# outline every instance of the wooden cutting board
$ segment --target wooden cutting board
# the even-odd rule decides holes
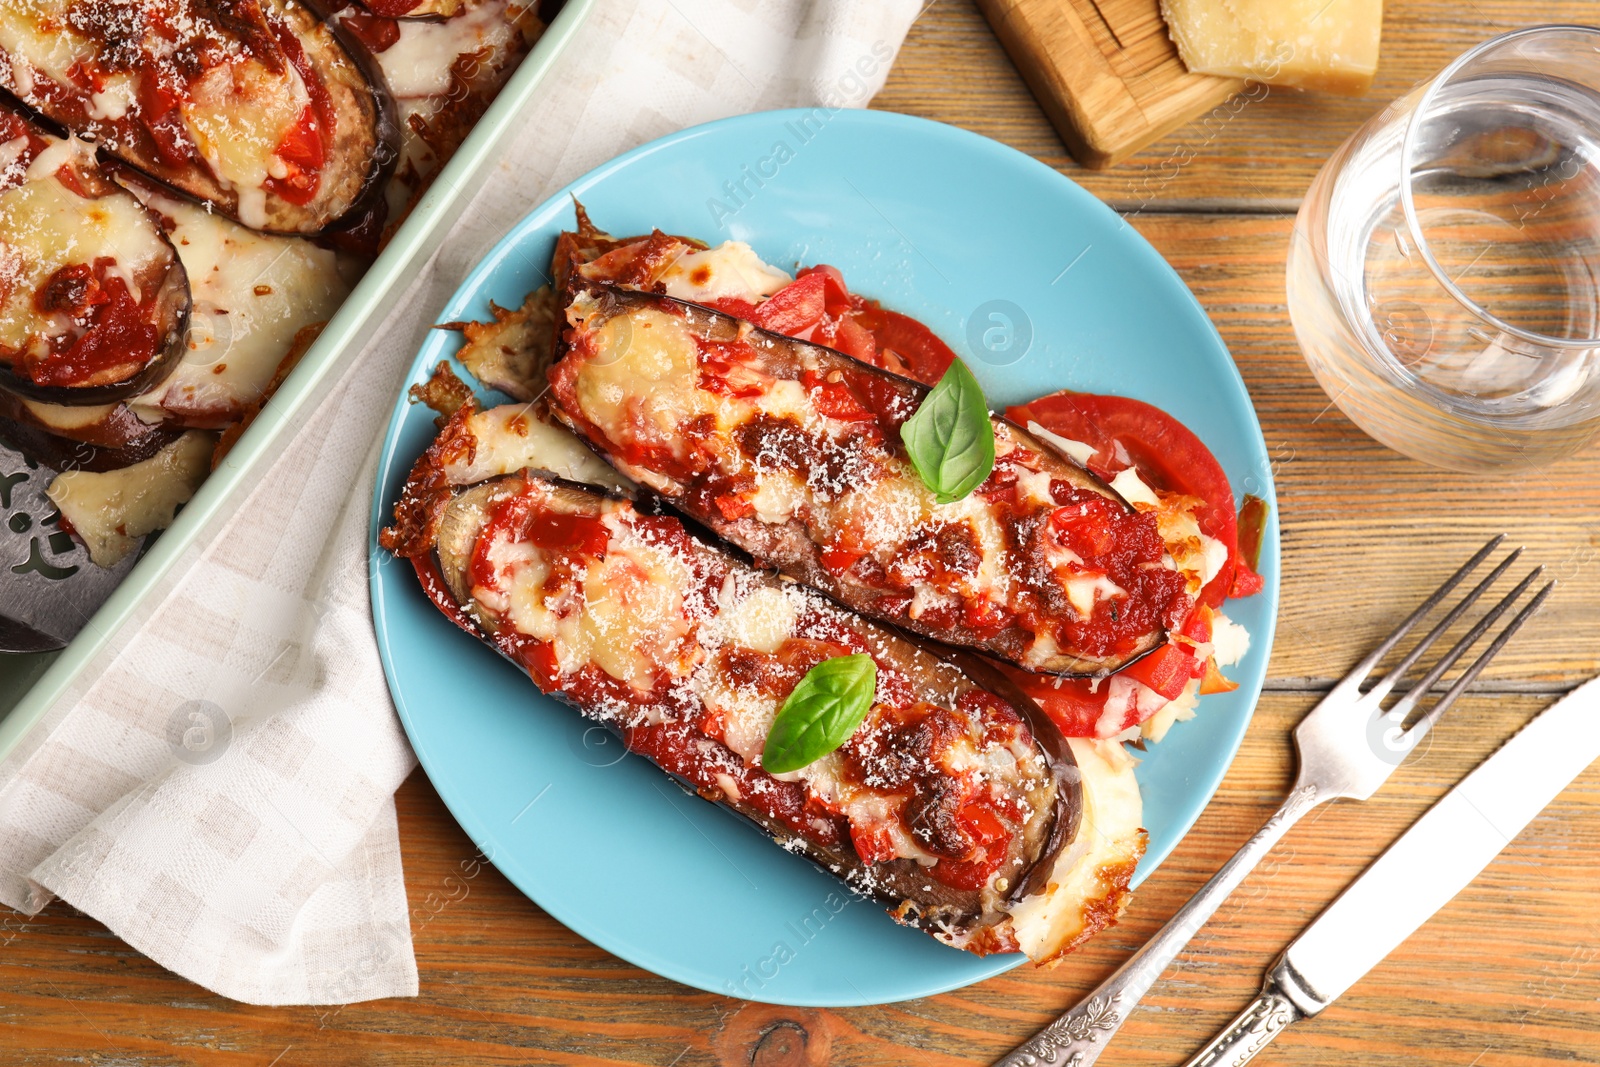
[[[1097,169],[1111,166],[1169,132],[1208,113],[1245,86],[1242,80],[1190,73],[1183,65],[1160,14],[1158,0],[977,0],[989,22],[1071,152],[1083,165]]]

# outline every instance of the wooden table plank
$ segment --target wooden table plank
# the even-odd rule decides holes
[[[1533,6],[1521,0],[1390,0],[1386,7],[1379,72],[1370,92],[1355,98],[1257,86],[1228,105],[1152,144],[1120,165],[1098,172],[1077,167],[971,0],[934,0],[912,31],[886,85],[872,106],[945,121],[993,137],[1063,170],[1101,197],[1126,211],[1176,202],[1201,207],[1221,205],[1251,210],[1296,203],[1329,153],[1365,120],[1470,47],[1498,33],[1534,23],[1592,23],[1598,19],[1593,0],[1549,0]]]
[[[76,1060],[94,1063],[408,1067],[423,1064],[811,1064],[951,1067],[990,1061],[1093,985],[1154,930],[1271,811],[1289,780],[1286,732],[1315,698],[1309,693],[1269,693],[1218,797],[1186,840],[1140,891],[1124,923],[1051,972],[1019,969],[959,992],[903,1004],[835,1011],[779,1008],[700,993],[632,967],[581,940],[540,911],[476,854],[419,771],[400,792],[401,829],[422,988],[421,996],[336,1008],[256,1008],[228,1002],[165,972],[60,902],[23,928],[0,931],[0,1044],[7,1064],[26,1067]],[[1376,1067],[1419,1062],[1500,1065],[1588,1060],[1600,1040],[1600,975],[1593,966],[1600,929],[1592,915],[1593,856],[1600,852],[1600,767],[1590,770],[1463,895],[1324,1016],[1280,1040],[1270,1061],[1288,1067],[1353,1055]],[[1470,697],[1375,800],[1331,807],[1294,831],[1270,863],[1255,873],[1156,988],[1100,1062],[1111,1065],[1182,1061],[1251,997],[1266,965],[1308,919],[1454,780],[1545,703],[1526,693]]]

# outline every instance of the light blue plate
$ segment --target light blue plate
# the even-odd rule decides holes
[[[512,307],[544,282],[556,234],[573,224],[572,194],[582,201],[598,225],[618,235],[661,229],[707,240],[744,239],[773,265],[829,263],[841,268],[852,289],[921,319],[970,360],[995,408],[1063,388],[1132,395],[1163,407],[1193,429],[1214,451],[1236,488],[1273,501],[1269,459],[1247,392],[1212,324],[1174,272],[1134,230],[1073,182],[1018,151],[956,128],[890,113],[813,110],[746,115],[685,131],[634,150],[577,181],[520,222],[478,266],[437,319],[488,319],[490,301]],[[630,756],[567,708],[540,695],[525,676],[454,626],[425,600],[409,566],[391,560],[375,544],[372,595],[377,635],[395,702],[421,762],[456,818],[498,867],[535,902],[579,934],[643,968],[702,989],[786,1005],[845,1006],[902,1000],[950,990],[1008,970],[1021,956],[974,958],[891,922],[878,906],[849,899],[838,883],[723,810],[684,793],[644,759]],[[1266,592],[1227,608],[1254,636],[1249,656],[1229,673],[1241,684],[1235,693],[1206,697],[1197,720],[1176,727],[1139,768],[1150,842],[1136,882],[1165,858],[1207,804],[1237,749],[1263,682],[1278,601],[1278,530],[1274,517],[1261,550]],[[406,473],[433,433],[431,412],[398,400],[380,467],[373,528],[388,519]],[[411,381],[419,382],[459,345],[456,334],[439,331],[419,353]]]

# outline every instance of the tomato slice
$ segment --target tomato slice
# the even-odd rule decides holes
[[[1239,563],[1238,522],[1232,490],[1219,463],[1195,434],[1163,410],[1142,401],[1124,397],[1063,391],[1007,409],[1008,417],[1022,425],[1034,420],[1051,432],[1095,448],[1086,466],[1105,479],[1131,465],[1153,489],[1199,497],[1205,504],[1196,517],[1202,532],[1227,546],[1229,560],[1201,593],[1200,602],[1213,607],[1221,604],[1233,587],[1235,570]]]
[[[1168,642],[1118,672],[1141,683],[1170,701],[1178,697],[1199,666],[1192,655],[1176,644]]]
[[[737,297],[728,296],[711,301],[706,305],[733,317],[752,321],[757,305]]]
[[[302,112],[296,124],[285,134],[276,150],[276,154],[283,160],[313,170],[322,168],[326,162],[326,150],[316,111],[308,105]]]
[[[929,386],[937,384],[956,357],[954,352],[936,335],[918,320],[882,307],[875,301],[853,296],[850,318],[872,336],[878,351],[877,365],[906,375]],[[899,366],[883,357],[885,349],[899,356]]]
[[[822,322],[826,309],[824,294],[827,279],[819,273],[801,277],[787,285],[756,306],[749,316],[750,321],[763,329],[793,337],[801,337]]]
[[[825,305],[830,313],[835,313],[849,306],[851,297],[841,271],[831,265],[819,264],[814,266],[801,269],[797,274],[797,280],[815,276],[820,277],[824,284],[824,297]]]
[[[930,386],[935,385],[955,359],[955,353],[928,328],[916,319],[883,308],[875,301],[850,293],[840,270],[825,263],[799,270],[795,281],[744,314],[731,307],[720,308],[773,331],[827,345],[859,360],[908,376]]]
[[[830,345],[847,355],[873,365],[882,365],[877,342],[873,334],[860,324],[848,311],[832,320]]]
[[[1090,680],[1078,678],[1060,678],[1035,674],[1004,665],[1001,669],[1013,678],[1050,718],[1066,737],[1098,737],[1097,728],[1109,695],[1109,683],[1103,679],[1097,689],[1092,689]],[[1137,712],[1133,712],[1134,722],[1119,723],[1118,730],[1137,723]]]

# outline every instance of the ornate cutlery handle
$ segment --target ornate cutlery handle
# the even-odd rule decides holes
[[[1278,810],[1156,934],[1085,999],[1006,1056],[995,1062],[995,1067],[1089,1067],[1149,988],[1229,895],[1295,822],[1320,801],[1317,786],[1301,781]]]
[[[1196,1055],[1184,1067],[1242,1067],[1251,1060],[1287,1026],[1305,1017],[1298,1007],[1269,982],[1267,987],[1235,1020]]]

